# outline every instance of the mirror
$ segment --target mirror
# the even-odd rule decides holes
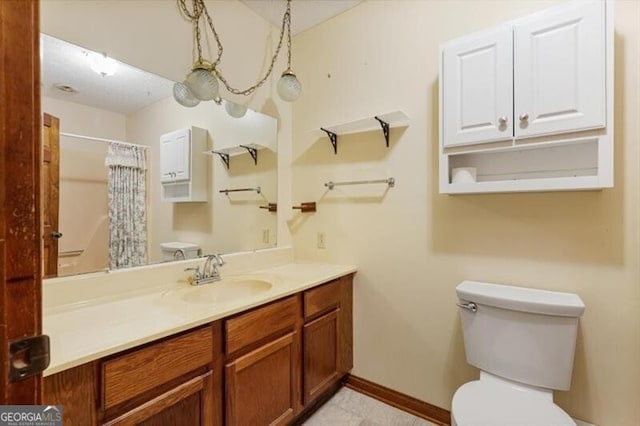
[[[110,226],[116,219],[109,216],[109,175],[105,160],[111,140],[141,146],[146,155],[144,166],[144,184],[138,194],[144,193],[144,233],[146,237],[145,263],[154,263],[211,253],[225,253],[273,247],[276,242],[276,213],[263,207],[276,202],[277,162],[277,119],[223,100],[204,102],[193,108],[182,107],[172,97],[173,82],[117,61],[106,63],[116,71],[97,69],[104,56],[47,35],[41,34],[42,111],[59,119],[59,224],[52,223],[51,232],[59,231],[62,235],[50,256],[57,256],[57,274],[45,272],[45,276],[61,276],[103,270],[109,267]],[[162,175],[171,154],[161,157],[160,137],[177,130],[203,128],[204,144],[191,153],[191,175],[204,175],[204,202],[169,202],[163,199]],[[44,182],[43,188],[56,187],[54,182]],[[43,204],[43,211],[56,203]],[[45,159],[57,156],[45,152]],[[228,168],[222,158],[229,158]],[[111,240],[122,238],[112,234]]]

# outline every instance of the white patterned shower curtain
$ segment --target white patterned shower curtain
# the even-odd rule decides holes
[[[112,143],[109,147],[105,163],[108,168],[109,236],[109,269],[117,269],[135,266],[145,265],[147,261],[146,199],[146,157],[145,148]]]

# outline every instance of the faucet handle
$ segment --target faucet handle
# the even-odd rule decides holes
[[[185,268],[184,271],[193,271],[195,272],[194,275],[197,279],[198,278],[200,277],[200,267],[198,266],[194,267]]]
[[[201,273],[200,272],[200,266],[195,266],[197,267],[193,267],[185,268],[184,271],[194,271],[193,275],[188,277],[188,280],[189,284],[193,285],[197,285],[197,284],[203,277]]]

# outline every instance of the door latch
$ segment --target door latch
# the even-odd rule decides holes
[[[42,373],[49,365],[50,361],[50,343],[48,335],[37,335],[39,336],[30,337],[20,340],[11,342],[9,349],[9,362],[10,366],[9,377],[10,382],[14,382],[19,381],[31,376]]]

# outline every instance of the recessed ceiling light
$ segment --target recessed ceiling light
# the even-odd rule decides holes
[[[76,93],[79,91],[78,90],[71,86],[64,84],[60,83],[52,85],[58,90],[67,93]]]

